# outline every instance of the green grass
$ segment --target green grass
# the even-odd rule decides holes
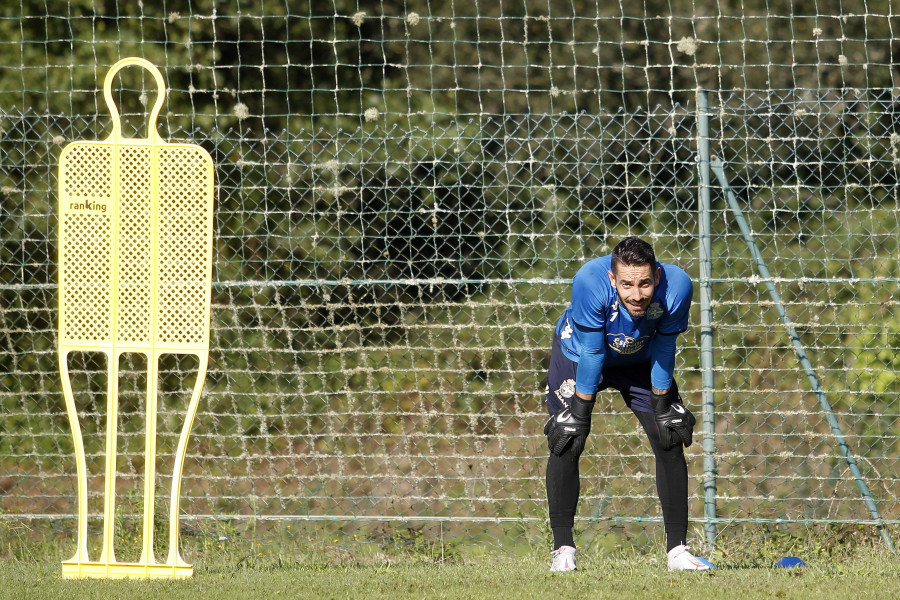
[[[408,598],[573,599],[585,598],[722,599],[801,598],[805,600],[899,598],[898,556],[875,549],[861,549],[852,557],[811,559],[809,567],[801,569],[777,569],[769,567],[728,566],[727,560],[713,573],[668,573],[660,556],[627,552],[597,557],[582,555],[578,573],[549,574],[549,555],[534,551],[520,557],[501,555],[466,558],[456,555],[443,561],[421,554],[387,556],[382,554],[359,555],[324,550],[296,555],[235,552],[210,552],[194,558],[195,574],[190,581],[62,581],[58,559],[44,558],[38,560],[8,559],[0,569],[0,598],[63,598],[170,599],[233,598],[242,600],[278,598],[364,598],[368,600]]]

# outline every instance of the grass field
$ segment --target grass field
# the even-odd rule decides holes
[[[809,566],[799,570],[732,564],[722,557],[717,571],[709,573],[667,573],[664,563],[652,554],[625,551],[598,557],[582,554],[578,573],[549,574],[549,555],[534,550],[516,558],[507,554],[465,558],[459,554],[443,560],[421,553],[364,556],[326,550],[296,554],[258,553],[231,550],[207,552],[194,557],[195,577],[182,581],[67,581],[60,578],[59,558],[43,548],[39,556],[7,557],[0,569],[0,598],[18,598],[187,599],[218,598],[248,600],[259,598],[344,598],[389,599],[408,598],[575,599],[588,598],[719,599],[764,599],[801,598],[805,600],[866,599],[900,599],[900,579],[897,555],[873,548],[858,549],[851,555],[836,554],[809,560]]]

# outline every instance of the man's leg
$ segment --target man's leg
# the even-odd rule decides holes
[[[658,427],[650,401],[651,390],[650,364],[643,364],[611,370],[603,375],[609,386],[619,390],[643,427],[655,456],[657,492],[662,508],[666,536],[667,564],[669,571],[705,571],[715,567],[704,559],[693,556],[686,545],[688,525],[688,478],[683,446],[679,444],[668,450],[662,449]]]
[[[660,450],[659,436],[653,414],[641,411],[634,411],[646,433],[656,458],[656,484],[663,514],[666,537],[667,551],[686,543],[688,524],[688,478],[686,462],[682,446],[678,445],[669,450]]]
[[[628,406],[638,418],[649,440],[655,457],[656,467],[656,484],[663,514],[666,537],[667,551],[685,543],[688,526],[688,476],[683,446],[679,445],[669,450],[661,450],[660,439],[650,401],[651,380],[650,376],[651,366],[647,363],[604,371],[604,379],[609,386],[619,390]]]
[[[575,547],[573,532],[574,522],[580,491],[579,457],[571,453],[571,444],[560,456],[550,453],[546,470],[546,483],[549,511],[549,517],[554,539],[554,550],[564,546]],[[569,408],[574,397],[577,363],[569,360],[562,352],[559,338],[554,335],[547,377],[547,389],[546,400],[548,413],[552,415],[565,408]]]
[[[550,523],[554,540],[554,550],[564,546],[575,547],[573,530],[575,517],[580,491],[580,478],[578,462],[551,454],[548,460],[546,472],[546,481]]]

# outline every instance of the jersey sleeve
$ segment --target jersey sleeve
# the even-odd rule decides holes
[[[665,296],[666,313],[661,319],[657,327],[657,333],[665,336],[678,334],[688,330],[689,312],[693,294],[693,287],[690,279],[686,272],[679,268],[674,268],[666,271],[667,285]]]
[[[598,386],[606,354],[605,330],[607,299],[609,284],[607,270],[602,260],[596,259],[579,269],[573,280],[572,289],[572,300],[569,313],[581,346],[581,354],[576,379],[576,391],[590,395],[594,393]]]
[[[606,355],[605,331],[596,329],[585,331],[577,323],[574,327],[578,330],[582,346],[582,350],[576,374],[576,391],[588,395],[593,395],[598,387]]]
[[[608,276],[605,270],[601,273],[601,269],[589,263],[578,271],[573,279],[572,290],[572,299],[570,309],[570,315],[576,324],[580,325],[582,329],[591,330],[604,329],[607,293],[605,288],[609,287]]]
[[[671,387],[674,377],[674,372],[676,349],[676,341],[677,335],[662,335],[654,338],[651,350],[651,385],[656,388],[662,390],[666,390]]]

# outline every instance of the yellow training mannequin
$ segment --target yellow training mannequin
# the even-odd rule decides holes
[[[59,362],[66,407],[74,441],[77,473],[78,503],[77,553],[63,564],[62,573],[65,578],[190,577],[193,569],[179,555],[179,505],[184,459],[208,365],[211,298],[214,176],[211,156],[198,145],[166,143],[157,134],[156,121],[165,98],[166,87],[158,68],[142,58],[126,58],[116,63],[105,76],[104,95],[114,125],[110,137],[103,141],[76,141],[67,145],[60,155],[58,183],[59,219]],[[114,546],[119,357],[124,353],[141,353],[148,358],[142,555],[137,563],[116,562]],[[71,351],[102,352],[107,360],[106,455],[102,551],[96,561],[89,560],[87,537],[87,477],[84,445],[68,370],[68,356]],[[170,503],[168,556],[164,564],[155,562],[153,543],[158,363],[165,353],[196,355],[200,366],[176,450]],[[159,91],[149,116],[146,138],[122,138],[119,116],[111,94],[113,76],[130,65],[151,71]]]

